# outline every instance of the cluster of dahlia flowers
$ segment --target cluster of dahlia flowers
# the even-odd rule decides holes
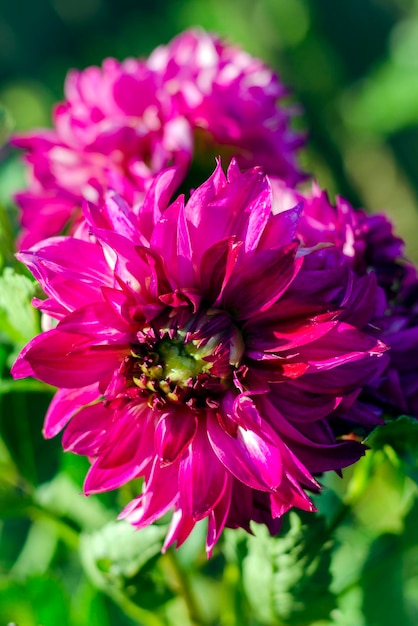
[[[102,66],[70,73],[65,86],[66,100],[54,110],[54,128],[14,137],[13,144],[25,149],[30,179],[27,189],[16,196],[21,209],[20,259],[30,269],[47,296],[33,303],[41,310],[45,330],[23,349],[12,370],[14,377],[33,376],[59,388],[46,415],[44,434],[50,438],[64,429],[63,447],[92,461],[84,486],[86,495],[113,489],[142,477],[142,491],[120,514],[139,529],[171,511],[172,515],[165,546],[184,543],[197,521],[208,518],[207,547],[209,555],[225,526],[249,529],[251,520],[265,523],[273,534],[279,530],[282,516],[293,507],[314,511],[310,494],[319,490],[318,474],[351,465],[365,453],[364,437],[389,414],[418,414],[418,378],[410,357],[418,343],[418,329],[415,319],[418,292],[415,271],[402,259],[403,247],[386,218],[356,211],[342,198],[334,206],[316,185],[302,192],[296,185],[306,177],[298,167],[298,149],[305,139],[291,128],[294,111],[282,102],[287,93],[277,76],[259,61],[203,31],[191,30],[154,51],[147,60],[105,61]],[[191,172],[213,170],[206,180],[194,181]],[[177,197],[179,187],[193,190]]]

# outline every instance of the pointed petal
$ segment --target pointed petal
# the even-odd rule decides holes
[[[63,429],[74,414],[81,408],[98,399],[100,395],[97,384],[95,384],[79,389],[58,389],[50,404],[45,419],[43,429],[43,434],[45,438],[51,438]]]
[[[191,442],[196,432],[197,426],[197,419],[195,415],[185,407],[178,407],[164,413],[160,417],[155,429],[155,446],[158,457],[162,466],[170,464],[176,460],[184,451]]]
[[[176,541],[176,547],[179,548],[189,536],[195,526],[195,522],[192,516],[188,515],[185,515],[181,509],[176,509],[173,514],[163,547],[162,552],[165,553],[170,546]]]
[[[61,332],[53,329],[34,338],[21,352],[12,370],[12,375],[17,378],[30,375],[57,387],[72,388],[83,387],[95,383],[118,368],[125,355],[129,353],[129,346],[101,346],[85,347],[86,338],[82,335]]]
[[[180,462],[178,479],[179,483],[180,505],[186,515],[191,515],[195,521],[202,519],[214,508],[222,497],[228,481],[228,474],[215,455],[208,441],[204,425],[200,425],[192,442],[189,447],[187,456]]]
[[[208,520],[208,527],[206,543],[206,551],[209,559],[210,558],[214,547],[220,536],[227,521],[231,505],[232,484],[233,480],[232,476],[228,476],[228,480],[222,497],[214,509],[210,512]]]
[[[178,468],[175,464],[162,468],[160,467],[158,459],[155,459],[149,478],[145,481],[143,494],[127,505],[118,518],[125,519],[138,528],[142,528],[152,523],[166,513],[170,508],[174,506],[178,497],[178,493],[177,476]],[[160,488],[163,484],[164,488]]]
[[[71,451],[80,455],[95,456],[106,441],[106,433],[108,429],[112,425],[113,412],[105,406],[103,402],[82,408],[75,414],[65,429],[62,440],[62,444],[65,451]]]
[[[54,298],[68,310],[71,311],[93,301],[102,301],[101,286],[113,286],[113,279],[99,245],[69,237],[54,237],[39,243],[29,251],[18,253],[18,257],[30,270],[48,295]]]
[[[269,308],[283,295],[297,275],[301,267],[301,260],[295,260],[296,246],[292,244],[279,251],[273,250],[258,252],[248,256],[236,265],[231,277],[223,290],[222,299],[222,306],[232,311],[235,317],[240,320],[248,318]]]
[[[84,492],[88,495],[118,488],[129,481],[142,475],[151,462],[154,456],[154,417],[148,406],[144,403],[139,405],[135,404],[122,411],[119,411],[114,422],[107,432],[107,448],[98,457],[88,472],[84,485]]]
[[[239,480],[250,487],[264,491],[268,491],[276,489],[280,483],[283,470],[279,447],[251,430],[238,427],[236,436],[234,437],[226,433],[214,415],[211,412],[208,416],[208,437],[215,453],[223,465]],[[270,431],[269,438],[273,435]]]

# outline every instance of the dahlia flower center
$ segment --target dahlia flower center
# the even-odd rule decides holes
[[[149,404],[156,408],[162,408],[167,402],[176,403],[185,403],[192,408],[201,409],[217,406],[219,397],[233,382],[233,372],[237,367],[242,354],[242,340],[238,331],[232,332],[229,327],[229,332],[216,333],[207,339],[181,330],[172,333],[164,330],[154,334],[153,341],[148,333],[145,342],[131,345],[131,356],[127,358],[124,368],[124,377],[130,381],[129,386],[143,397],[147,397]]]
[[[163,378],[171,381],[182,387],[188,386],[188,381],[195,378],[200,374],[209,372],[212,363],[204,360],[204,356],[208,356],[208,350],[204,348],[198,348],[195,341],[184,343],[180,340],[175,341],[167,339],[161,341],[157,349],[158,353],[161,358],[163,373]]]

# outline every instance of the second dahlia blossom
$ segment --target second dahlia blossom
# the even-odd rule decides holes
[[[139,529],[172,510],[172,523],[164,546],[185,541],[197,521],[208,517],[207,549],[210,554],[224,526],[249,528],[250,520],[266,523],[272,532],[278,531],[281,516],[293,507],[314,510],[308,491],[320,489],[313,474],[342,468],[356,461],[366,449],[344,425],[363,421],[363,410],[355,401],[363,386],[375,378],[385,365],[385,346],[368,331],[368,322],[375,317],[379,291],[373,274],[357,278],[339,251],[329,248],[302,249],[294,237],[301,215],[300,206],[273,216],[270,182],[258,168],[242,173],[233,161],[226,177],[219,164],[211,178],[194,191],[186,205],[182,197],[166,208],[163,193],[171,172],[162,173],[150,191],[137,218],[117,195],[109,196],[103,208],[91,205],[84,212],[92,233],[92,242],[63,236],[47,240],[19,255],[44,288],[48,299],[36,302],[39,308],[58,321],[56,326],[36,337],[23,350],[13,368],[14,377],[34,376],[59,388],[47,414],[44,431],[47,438],[64,429],[63,448],[88,457],[92,462],[84,487],[87,494],[113,489],[142,476],[143,490],[120,514]]]
[[[12,143],[24,150],[29,178],[28,187],[15,196],[21,210],[22,231],[18,243],[20,250],[65,230],[73,232],[80,217],[83,196],[98,202],[109,187],[117,191],[134,210],[142,203],[144,194],[155,176],[168,166],[175,165],[178,170],[178,184],[186,176],[189,166],[201,147],[205,160],[208,151],[218,154],[223,151],[233,153],[243,167],[259,165],[264,167],[267,174],[277,176],[291,186],[303,177],[296,159],[305,137],[293,130],[291,124],[295,111],[282,103],[288,92],[276,74],[260,61],[215,36],[200,30],[188,30],[165,46],[157,48],[148,59],[139,60],[131,58],[121,62],[108,57],[100,67],[89,67],[82,71],[70,71],[65,82],[65,100],[54,109],[53,129],[43,129],[12,137]]]
[[[418,394],[416,353],[418,342],[418,325],[417,321],[418,283],[417,271],[404,255],[404,241],[394,234],[392,222],[383,214],[369,215],[360,209],[354,209],[346,199],[337,196],[335,206],[331,204],[326,193],[315,184],[309,193],[301,193],[274,180],[274,212],[286,211],[298,202],[303,203],[303,213],[298,225],[297,235],[304,246],[314,246],[320,243],[328,242],[340,250],[358,277],[372,271],[376,275],[377,283],[385,294],[378,317],[373,321],[377,334],[390,348],[388,365],[382,375],[363,395],[370,407],[389,416],[398,416],[404,413],[418,418]]]

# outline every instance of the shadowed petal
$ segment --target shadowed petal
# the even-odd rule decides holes
[[[159,419],[155,428],[155,445],[159,460],[162,466],[170,464],[178,458],[191,442],[196,432],[197,424],[197,419],[195,415],[185,407],[179,407],[163,413]]]

